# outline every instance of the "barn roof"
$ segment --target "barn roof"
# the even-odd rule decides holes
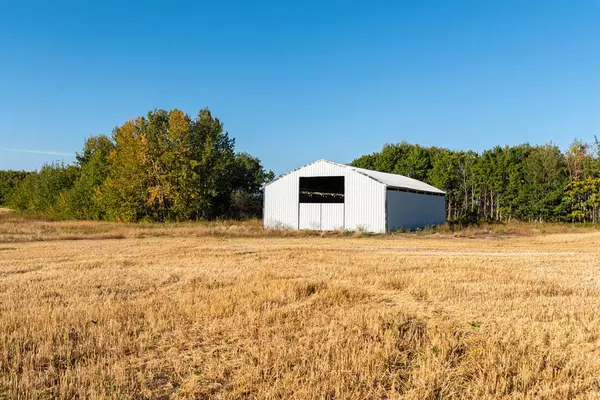
[[[401,175],[381,172],[367,169],[360,168],[348,165],[333,163],[350,169],[368,176],[375,180],[388,186],[389,187],[414,190],[419,191],[444,194],[445,192],[421,181]],[[321,160],[328,162],[334,163],[327,160]]]
[[[349,165],[336,163],[325,159],[322,159],[306,165],[314,164],[320,162],[326,162],[345,168],[352,170],[369,177],[380,183],[384,184],[389,187],[403,189],[432,193],[445,194],[445,192],[421,181],[401,175],[381,172],[377,171],[354,167]],[[286,175],[285,174],[277,178],[278,179]],[[305,167],[296,168],[298,170]]]

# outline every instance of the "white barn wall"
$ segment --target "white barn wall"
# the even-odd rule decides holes
[[[345,184],[344,228],[350,230],[361,228],[371,232],[385,232],[386,228],[385,208],[386,196],[386,186],[367,176],[346,167],[321,160],[288,173],[265,187],[264,220],[265,227],[284,227],[298,229],[299,181],[300,176],[312,177],[327,176],[345,176]]]
[[[299,229],[324,230],[339,230],[344,229],[345,220],[344,215],[345,209],[344,204],[332,203],[299,203],[300,215],[305,216],[299,220]]]
[[[387,206],[388,210],[387,217],[387,227],[388,231],[394,231],[403,228],[412,230],[445,223],[446,218],[445,211],[445,197],[413,193],[403,191],[387,190]]]
[[[301,203],[299,213],[305,217],[299,222],[298,227],[300,229],[321,230],[321,204],[315,203]]]
[[[270,228],[283,228],[298,229],[298,208],[299,198],[298,187],[294,187],[293,183],[294,179],[286,179],[287,175],[266,186],[264,190],[264,207],[263,214],[264,226]],[[298,178],[295,184],[299,184]]]
[[[321,208],[320,218],[321,217],[319,229],[326,230],[339,230],[344,229],[345,217],[345,204],[329,203],[323,203],[319,204]]]

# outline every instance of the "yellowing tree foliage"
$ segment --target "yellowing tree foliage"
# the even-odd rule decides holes
[[[202,109],[194,120],[180,110],[169,110],[155,110],[115,128],[111,138],[104,135],[90,137],[86,141],[82,154],[78,154],[76,165],[70,166],[54,165],[24,181],[14,203],[19,210],[50,214],[60,217],[87,219],[104,219],[130,222],[145,219],[156,221],[248,217],[259,216],[263,184],[273,175],[265,172],[259,160],[247,155],[236,158],[233,141],[223,129],[222,123],[211,115],[209,109]],[[37,193],[47,193],[46,199],[37,199]]]

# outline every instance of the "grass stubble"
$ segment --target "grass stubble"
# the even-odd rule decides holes
[[[258,222],[201,224],[134,225],[87,222],[30,220],[10,214],[0,215],[0,398],[15,399],[43,398],[252,399],[313,398],[369,399],[374,398],[600,398],[600,233],[592,229],[540,235],[524,225],[514,229],[528,234],[498,235],[470,233],[467,237],[450,233],[384,235],[318,234],[261,231]]]

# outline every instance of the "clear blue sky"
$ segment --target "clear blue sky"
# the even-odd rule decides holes
[[[89,134],[110,133],[115,126],[155,108],[179,108],[192,115],[207,105],[224,123],[226,129],[236,140],[236,151],[246,151],[262,159],[266,167],[280,173],[321,157],[345,163],[360,155],[379,150],[383,144],[402,141],[460,149],[482,150],[497,144],[540,143],[552,141],[564,148],[575,136],[590,142],[600,131],[600,0],[349,1],[248,1],[172,2],[124,1],[24,2],[0,0],[0,148],[65,153],[78,151]],[[44,162],[60,159],[71,161],[69,156],[0,150],[0,169],[36,169]]]

